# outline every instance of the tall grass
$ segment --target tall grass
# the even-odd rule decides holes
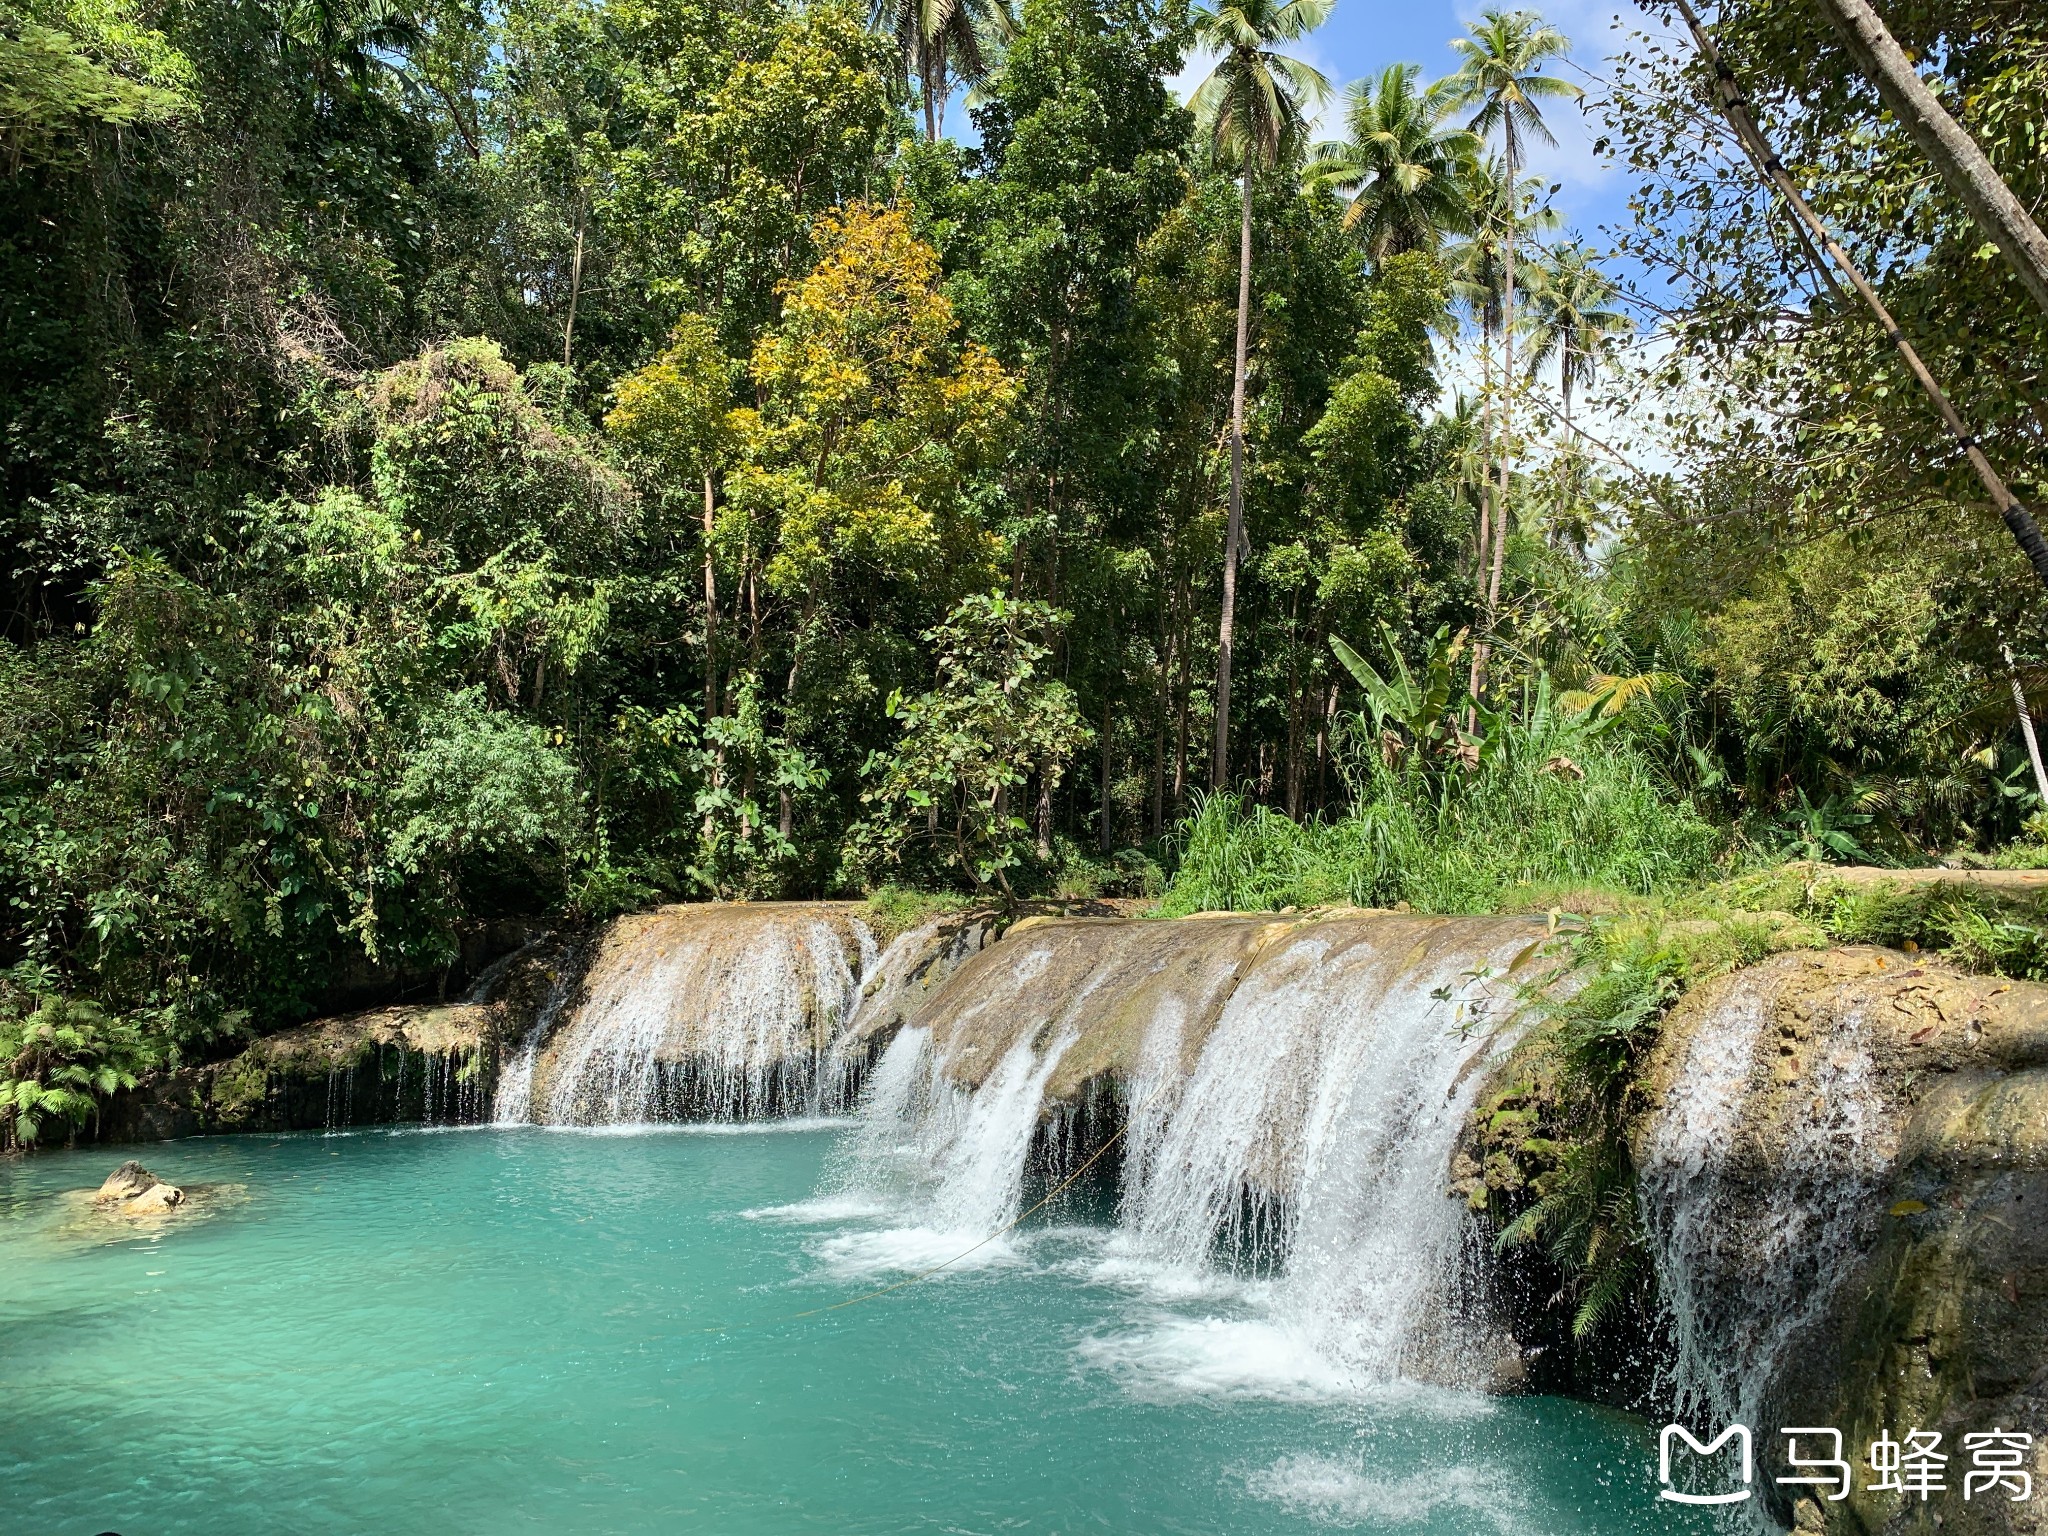
[[[1230,793],[1209,796],[1185,826],[1179,868],[1161,906],[1162,916],[1206,910],[1265,910],[1345,903],[1461,914],[1498,909],[1518,888],[1581,885],[1644,893],[1695,882],[1711,871],[1724,835],[1667,786],[1650,758],[1623,737],[1574,741],[1567,761],[1551,731],[1512,726],[1485,760],[1471,768],[1410,752],[1392,767],[1373,757],[1354,771],[1353,806],[1338,817],[1301,823]]]

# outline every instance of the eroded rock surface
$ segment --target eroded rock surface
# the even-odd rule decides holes
[[[1857,1456],[1884,1432],[1901,1442],[1910,1429],[1938,1431],[1950,1456],[1949,1494],[1923,1507],[1868,1492],[1861,1468],[1851,1500],[1794,1511],[1774,1482],[1782,1437],[1759,1434],[1760,1477],[1781,1520],[1858,1533],[1929,1531],[2007,1536],[2048,1530],[2048,987],[1972,976],[1895,952],[1863,948],[1783,955],[1696,988],[1674,1011],[1649,1071],[1656,1104],[1635,1148],[1662,1285],[1679,1326],[1680,1382],[1704,1413],[1771,1431],[1789,1423],[1838,1426]],[[2033,1499],[1962,1498],[1963,1435],[1996,1428],[2032,1434]]]
[[[184,1202],[185,1195],[182,1189],[160,1180],[137,1161],[131,1160],[120,1165],[93,1195],[92,1203],[97,1208],[122,1214],[159,1214],[174,1209]]]

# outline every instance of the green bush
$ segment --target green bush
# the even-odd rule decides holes
[[[109,1017],[90,1002],[57,996],[37,998],[31,1011],[0,1010],[0,1151],[35,1144],[48,1121],[81,1125],[96,1111],[99,1099],[120,1089],[133,1087],[141,1073],[154,1063],[140,1030],[126,1021]]]

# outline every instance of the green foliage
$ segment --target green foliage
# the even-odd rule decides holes
[[[915,698],[892,694],[887,713],[901,723],[902,738],[893,752],[872,757],[863,772],[871,782],[861,799],[873,810],[849,838],[848,861],[868,869],[901,863],[909,850],[923,847],[978,892],[994,886],[1009,903],[1017,896],[1009,875],[1024,862],[1032,831],[1019,811],[1023,790],[1035,774],[1049,795],[1056,787],[1073,752],[1090,737],[1064,684],[1039,674],[1051,647],[1037,637],[1060,626],[1065,616],[1042,604],[1014,602],[998,593],[968,597],[928,637],[938,649],[938,687]]]
[[[863,917],[883,944],[930,921],[964,909],[961,899],[956,893],[931,891],[892,883],[885,883],[867,894]]]
[[[90,1002],[56,995],[31,996],[8,986],[0,989],[0,1152],[35,1144],[50,1122],[80,1126],[96,1111],[98,1100],[120,1089],[134,1087],[140,1074],[153,1064],[153,1056],[140,1029],[131,1022],[108,1017]]]
[[[1456,913],[1492,910],[1528,886],[1584,885],[1644,893],[1693,885],[1713,868],[1725,839],[1665,783],[1647,754],[1613,727],[1619,717],[1557,707],[1547,677],[1537,677],[1509,709],[1477,711],[1486,733],[1470,737],[1460,727],[1469,703],[1452,690],[1457,645],[1440,631],[1422,672],[1413,671],[1392,645],[1391,677],[1384,676],[1339,641],[1338,653],[1365,688],[1365,711],[1353,726],[1352,805],[1342,816],[1299,823],[1233,796],[1210,796],[1190,823],[1165,912],[1274,908],[1343,902]]]
[[[1680,385],[1671,475],[1613,475],[1577,439],[1525,455],[1509,488],[1501,595],[1482,626],[1471,564],[1500,388],[1545,421],[1545,377],[1495,380],[1489,405],[1436,415],[1437,341],[1460,297],[1499,309],[1507,206],[1529,200],[1473,156],[1455,116],[1537,133],[1551,38],[1540,24],[1495,15],[1457,88],[1426,87],[1411,67],[1352,92],[1348,142],[1303,169],[1302,112],[1320,77],[1292,57],[1320,5],[1026,0],[1011,27],[976,4],[909,19],[917,72],[938,87],[980,53],[972,145],[912,132],[896,69],[903,41],[845,0],[515,0],[506,6],[17,0],[0,6],[0,967],[29,967],[37,996],[89,999],[167,1062],[329,1007],[343,977],[397,984],[440,973],[463,928],[497,914],[577,922],[659,899],[857,892],[878,875],[1024,898],[1156,891],[1178,845],[1170,907],[1400,901],[1465,911],[1588,883],[1660,892],[1702,879],[1724,846],[1909,862],[2040,859],[2010,686],[2040,692],[2037,603],[1895,379],[1865,366],[1876,337],[1825,293],[1698,134],[1695,82],[1679,58],[1627,59],[1614,141],[1650,178],[1637,250],[1680,253],[1684,355],[1727,373],[1730,407],[1692,409]],[[2016,307],[1791,0],[1726,20],[1737,68],[1773,82],[1788,162],[1826,169],[1816,192],[2026,487],[2037,320]],[[2023,190],[2038,183],[2039,49],[1970,9],[1893,17]],[[1609,372],[1609,278],[1563,245],[1525,270],[1567,415]],[[1238,779],[1198,805],[1216,711],[1239,276],[1250,278],[1232,734]],[[2037,967],[2031,918],[2004,908],[1929,906],[1924,941],[2000,968]],[[1226,45],[1184,108],[1170,87],[1199,32]],[[1491,645],[1481,698],[1455,636]]]
[[[1580,1340],[1594,1334],[1625,1299],[1644,1305],[1649,1273],[1628,1136],[1645,1105],[1638,1074],[1670,1008],[1690,985],[1783,949],[1819,943],[1817,933],[1779,913],[1747,913],[1712,898],[1683,898],[1671,904],[1646,903],[1642,911],[1578,922],[1545,946],[1557,968],[1523,985],[1523,1015],[1532,1027],[1518,1052],[1522,1079],[1507,1091],[1516,1104],[1483,1106],[1481,1139],[1487,1146],[1485,1203],[1504,1219],[1495,1239],[1500,1248],[1541,1241],[1565,1279],[1574,1305],[1572,1332]]]
[[[1869,824],[1873,817],[1850,810],[1835,794],[1816,804],[1809,800],[1803,787],[1797,791],[1798,804],[1778,818],[1781,835],[1780,851],[1786,858],[1846,862],[1866,862],[1868,855],[1851,830]]]

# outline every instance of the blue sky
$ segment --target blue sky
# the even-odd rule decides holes
[[[1294,52],[1319,68],[1339,88],[1395,62],[1419,63],[1426,81],[1454,71],[1458,60],[1449,45],[1484,8],[1481,3],[1448,3],[1444,0],[1336,0],[1330,21]],[[1559,144],[1532,148],[1529,170],[1561,185],[1552,203],[1566,226],[1598,249],[1608,248],[1599,226],[1627,222],[1625,179],[1591,151],[1597,130],[1590,119],[1571,103],[1561,102],[1545,110]],[[1556,72],[1597,94],[1597,88],[1585,75],[1605,76],[1608,56],[1623,45],[1631,28],[1664,32],[1624,0],[1550,0],[1533,6],[1573,41],[1570,63]],[[1206,60],[1192,60],[1180,84],[1185,92],[1206,73]],[[1335,128],[1333,108],[1327,127]]]

